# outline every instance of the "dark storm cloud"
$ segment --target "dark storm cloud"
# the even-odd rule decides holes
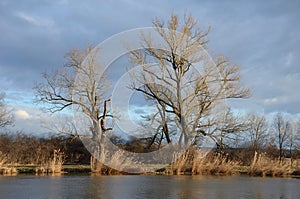
[[[208,21],[212,27],[210,38],[210,43],[214,53],[223,53],[231,58],[232,61],[241,65],[243,80],[245,84],[252,88],[253,94],[253,100],[262,105],[267,112],[278,111],[288,111],[291,113],[300,113],[300,106],[294,106],[300,103],[300,92],[297,92],[297,87],[300,83],[300,78],[299,56],[300,50],[299,46],[300,40],[300,31],[299,20],[300,16],[298,9],[300,6],[299,1],[291,1],[287,2],[283,1],[237,1],[235,2],[223,1],[217,4],[206,4],[206,14],[203,14],[204,22]]]
[[[3,86],[1,89],[31,89],[34,80],[39,80],[41,73],[47,69],[58,67],[63,64],[63,55],[69,50],[75,47],[81,48],[89,44],[97,44],[112,35],[131,28],[150,26],[152,18],[163,13],[167,15],[171,12],[171,8],[166,14],[163,7],[157,6],[161,3],[156,3],[146,6],[146,1],[137,2],[131,1],[121,1],[117,2],[107,1],[48,1],[41,1],[30,0],[26,1],[2,1],[0,5],[0,27],[1,31],[0,44],[0,81]],[[13,85],[9,84],[11,80]]]
[[[97,44],[112,35],[131,28],[150,26],[153,18],[158,17],[166,20],[172,11],[181,15],[186,11],[191,12],[198,21],[198,25],[204,29],[211,25],[211,31],[209,37],[209,51],[213,56],[222,53],[226,56],[230,57],[233,62],[241,65],[243,82],[253,89],[253,99],[269,112],[276,111],[288,111],[292,113],[300,113],[300,95],[297,89],[300,84],[300,69],[299,65],[300,43],[300,32],[299,15],[300,1],[286,1],[280,0],[258,1],[161,1],[157,0],[153,1],[139,0],[104,1],[94,0],[87,1],[49,0],[30,0],[24,1],[2,0],[0,4],[0,90],[9,93],[24,91],[30,93],[35,81],[40,81],[42,72],[56,68],[64,63],[64,53],[75,47],[81,48],[89,44]],[[11,95],[11,99],[16,97]]]

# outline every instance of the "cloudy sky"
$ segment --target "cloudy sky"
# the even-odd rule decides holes
[[[299,89],[300,81],[300,11],[300,2],[296,0],[242,1],[209,1],[191,0],[184,1],[176,0],[172,1],[156,0],[149,1],[143,0],[123,0],[115,1],[89,0],[85,1],[67,0],[28,0],[24,1],[10,0],[0,0],[0,92],[6,92],[6,102],[15,115],[16,123],[13,128],[27,132],[46,132],[39,126],[42,121],[46,122],[48,118],[37,106],[32,103],[34,97],[32,89],[35,82],[41,82],[41,73],[47,70],[55,69],[64,63],[64,54],[74,47],[82,48],[89,44],[97,44],[117,33],[130,29],[151,26],[152,18],[168,19],[172,11],[180,15],[186,11],[191,13],[198,21],[198,26],[204,29],[211,25],[211,31],[209,37],[209,50],[212,55],[222,54],[228,57],[235,63],[241,66],[243,82],[252,89],[252,98],[244,101],[244,106],[260,109],[267,114],[279,111],[299,116],[300,110],[300,93]]]

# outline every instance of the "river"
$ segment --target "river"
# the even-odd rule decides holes
[[[76,176],[72,175],[58,176],[20,176],[0,176],[0,199],[63,199],[85,199],[83,198],[108,199],[162,198],[179,199],[196,199],[203,198],[208,199],[212,198],[223,199],[243,198],[268,199],[278,198],[285,199],[296,199],[300,198],[300,179],[286,178],[271,178],[249,177],[243,177],[199,176],[87,176]]]

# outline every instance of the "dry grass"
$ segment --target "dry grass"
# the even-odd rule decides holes
[[[284,159],[281,161],[269,158],[266,153],[259,154],[255,152],[251,165],[241,166],[240,162],[230,160],[227,154],[215,153],[208,153],[202,150],[196,149],[191,149],[183,153],[173,153],[172,160],[173,158],[173,163],[157,172],[157,174],[172,175],[181,175],[185,174],[192,175],[223,175],[246,174],[253,176],[281,176],[300,175],[300,161],[298,160],[291,161],[291,159]],[[130,154],[130,156],[127,155],[126,151],[122,150],[115,151],[107,151],[101,155],[101,160],[96,162],[102,165],[101,166],[99,172],[95,174],[115,175],[127,173],[147,173],[153,169],[153,165],[149,165],[141,163],[135,155]],[[46,163],[36,168],[36,174],[45,174],[60,175],[63,169],[64,157],[63,153],[58,150],[53,152],[53,158]],[[14,175],[18,173],[17,169],[15,168],[16,164],[8,164],[7,160],[7,156],[0,152],[0,175]],[[105,162],[109,167],[105,166],[100,162]],[[154,165],[155,166],[159,169],[159,165]]]
[[[6,164],[7,158],[5,154],[3,154],[0,150],[0,175],[16,175],[18,172],[16,168],[14,167],[8,167],[4,166],[5,162]]]
[[[164,170],[163,174],[174,175],[188,174],[195,175],[227,175],[242,174],[246,174],[254,176],[282,176],[299,175],[300,171],[300,167],[299,160],[295,160],[291,162],[291,159],[285,159],[281,161],[274,159],[268,158],[266,154],[264,153],[261,154],[255,153],[252,163],[248,166],[241,166],[240,162],[229,160],[228,155],[219,153],[209,154],[205,156],[201,155],[202,151],[197,149],[193,149],[181,154],[174,154],[174,163],[172,164]]]
[[[280,161],[277,159],[272,159],[267,157],[265,153],[259,154],[256,151],[255,153],[252,164],[251,164],[249,172],[250,175],[259,176],[287,176],[292,175],[295,171],[300,170],[299,166],[298,161],[294,161],[291,165],[291,163],[290,159],[284,159]]]
[[[169,171],[166,172],[169,174],[175,174],[179,175],[184,174],[184,172],[186,169],[187,164],[189,159],[189,155],[190,155],[189,151],[186,151],[186,152],[182,154],[183,153],[174,153],[173,156],[173,163],[172,163]]]
[[[138,162],[137,156],[131,154],[130,152],[130,157],[126,151],[119,149],[121,150],[112,151],[106,150],[104,153],[100,154],[99,160],[95,159],[97,158],[92,158],[95,164],[99,165],[97,166],[97,170],[91,171],[94,173],[99,175],[103,174],[108,175],[116,175],[126,173],[145,173],[147,169],[144,166],[139,160]],[[105,165],[101,164],[105,162]]]
[[[227,155],[223,155],[219,153],[215,154],[211,154],[204,156],[202,151],[198,149],[193,149],[186,152],[182,154],[174,154],[174,161],[163,173],[171,175],[175,174],[180,175],[184,174],[201,175],[231,175],[236,173],[236,168],[241,164],[239,162],[229,161]]]
[[[53,155],[53,159],[52,159],[47,163],[46,163],[41,166],[36,168],[36,174],[48,174],[59,175],[63,172],[62,171],[64,160],[64,154],[58,150],[54,150]]]
[[[7,160],[6,154],[5,156],[0,150],[0,167],[1,169]]]
[[[109,165],[112,165],[114,169],[115,168],[119,168],[117,169],[123,171],[130,173],[142,173],[146,172],[142,163],[138,161],[136,156],[134,155],[130,156],[126,155],[126,152],[122,150],[118,150],[113,154],[111,159],[110,160]]]
[[[234,169],[240,165],[240,163],[239,162],[228,160],[228,159],[227,155],[223,155],[223,154],[218,153],[212,156],[208,156],[203,158],[198,158],[197,156],[195,157],[192,169],[192,174],[199,174],[197,175],[202,174],[208,175],[206,174],[215,175],[229,175],[236,174],[236,169]]]

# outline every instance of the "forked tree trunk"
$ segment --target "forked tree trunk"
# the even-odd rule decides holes
[[[106,135],[109,130],[112,130],[112,128],[106,128],[105,126],[105,122],[108,110],[107,109],[108,101],[109,103],[110,99],[104,101],[103,115],[101,116],[97,116],[98,122],[95,123],[94,129],[96,129],[98,133],[94,133],[94,137],[97,138],[94,140],[96,145],[94,148],[93,154],[91,154],[90,164],[92,173],[102,174],[102,170],[104,166],[103,163],[103,162],[105,159],[105,139]],[[99,139],[99,133],[100,135],[100,141],[98,141]]]
[[[100,174],[102,173],[103,163],[101,162],[96,158],[92,155],[91,156],[90,162],[91,172],[94,173]]]

